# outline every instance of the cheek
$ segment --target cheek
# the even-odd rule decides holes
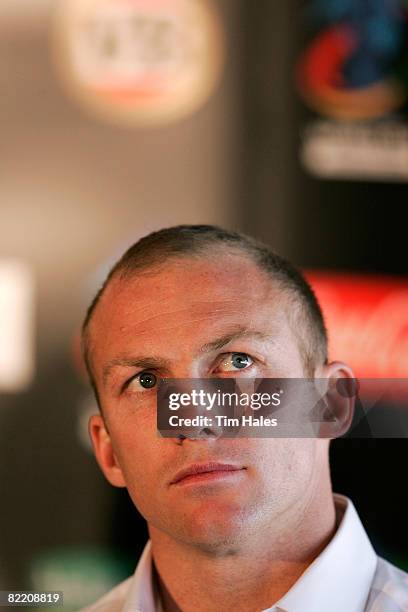
[[[116,454],[128,492],[134,504],[142,516],[148,520],[150,516],[155,514],[159,507],[160,491],[159,487],[161,470],[159,459],[163,454],[156,447],[155,440],[148,439],[146,433],[139,428],[135,428],[124,432],[115,439],[115,445],[118,450]]]
[[[257,464],[264,477],[268,482],[270,486],[283,490],[297,489],[306,487],[309,483],[316,466],[316,441],[312,439],[278,438],[270,439],[258,440],[260,453],[257,453]]]
[[[155,468],[155,457],[160,456],[160,452],[157,447],[160,445],[161,440],[157,437],[156,430],[156,418],[148,415],[137,415],[130,413],[124,415],[120,421],[110,424],[110,433],[114,451],[126,481],[128,485],[138,482],[148,483],[152,473]]]

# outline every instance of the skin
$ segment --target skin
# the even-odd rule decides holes
[[[91,416],[90,433],[98,463],[111,485],[127,488],[135,505],[147,521],[160,591],[166,611],[259,611],[271,606],[283,596],[330,540],[335,530],[335,514],[330,481],[327,439],[221,438],[215,429],[193,439],[160,438],[156,429],[155,391],[143,389],[137,376],[142,371],[152,372],[159,377],[179,378],[222,377],[304,377],[305,373],[297,338],[289,323],[287,315],[289,301],[280,287],[244,256],[221,253],[217,258],[173,260],[160,268],[138,273],[133,279],[125,281],[113,280],[101,298],[90,324],[91,362],[104,414]],[[241,469],[228,477],[186,486],[172,484],[175,474],[186,466],[210,461],[232,463]],[[315,377],[330,379],[353,375],[344,363],[316,364]],[[248,368],[237,370],[230,359],[233,352],[246,353],[252,360]],[[233,339],[221,347],[208,346],[216,340],[234,335]]]

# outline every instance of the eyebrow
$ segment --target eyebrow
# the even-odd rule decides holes
[[[116,367],[129,367],[145,369],[170,369],[171,362],[169,360],[152,356],[142,356],[138,357],[118,357],[111,360],[104,366],[102,377],[104,386],[105,385]],[[235,340],[245,338],[254,339],[263,341],[272,339],[272,335],[261,332],[249,330],[245,328],[238,328],[210,342],[205,344],[199,349],[198,354],[204,354],[221,349]]]
[[[262,340],[263,341],[272,339],[272,335],[261,332],[249,330],[245,328],[240,328],[236,330],[226,334],[223,336],[202,346],[199,351],[201,353],[205,353],[210,352],[214,350],[218,350],[237,339],[245,338]]]
[[[137,357],[133,358],[127,357],[120,357],[110,360],[104,367],[102,376],[103,384],[105,385],[116,367],[128,367],[146,369],[150,369],[169,368],[170,362],[167,360],[161,358],[147,357]]]

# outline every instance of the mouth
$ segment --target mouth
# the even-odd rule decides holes
[[[247,468],[246,467],[229,464],[213,463],[199,464],[194,464],[178,472],[170,484],[173,485],[182,485],[190,483],[196,483],[205,482],[235,477]]]

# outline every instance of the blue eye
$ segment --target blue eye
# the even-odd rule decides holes
[[[139,374],[137,378],[138,378],[140,384],[143,388],[148,389],[153,388],[157,383],[157,377],[153,374],[148,372],[144,372],[140,374]]]
[[[246,367],[251,364],[251,360],[249,356],[243,353],[233,353],[231,359],[231,364],[238,369],[242,369]]]
[[[237,370],[241,370],[247,368],[253,364],[253,360],[248,354],[235,352],[234,353],[230,353],[223,357],[218,367],[218,371],[223,372],[233,372]]]

